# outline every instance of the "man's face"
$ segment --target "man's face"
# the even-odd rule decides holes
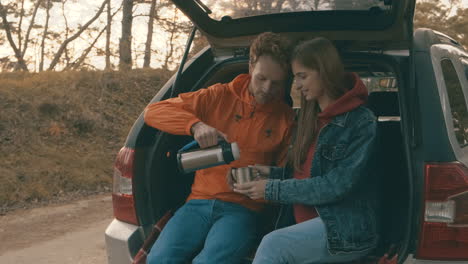
[[[249,66],[249,70],[252,77],[252,80],[249,86],[249,90],[254,97],[256,102],[260,104],[264,104],[272,101],[278,99],[282,96],[285,90],[287,82],[287,73],[281,66],[281,65],[272,59],[271,56],[265,55],[258,58],[255,64]]]

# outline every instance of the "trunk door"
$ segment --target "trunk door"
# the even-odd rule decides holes
[[[412,41],[415,0],[401,0],[397,1],[387,0],[276,0],[269,1],[263,0],[238,0],[234,1],[196,0],[172,0],[178,8],[184,12],[207,38],[216,55],[220,56],[230,54],[242,47],[248,47],[252,39],[260,33],[268,31],[285,33],[295,40],[317,36],[322,36],[334,41],[341,50],[408,50]]]

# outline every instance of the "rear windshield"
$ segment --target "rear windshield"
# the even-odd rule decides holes
[[[209,15],[213,19],[219,20],[226,16],[228,16],[235,19],[245,17],[269,14],[309,11],[325,11],[338,10],[361,11],[379,12],[384,11],[390,11],[392,6],[393,1],[387,0],[233,0],[200,0],[213,12]]]
[[[369,93],[369,94],[374,93],[397,93],[398,89],[398,86],[396,78],[393,72],[379,72],[359,71],[349,70],[356,72],[365,85]],[[293,100],[293,107],[297,108],[301,108],[301,93],[296,89],[291,89],[291,96]],[[398,107],[397,103],[394,107]]]

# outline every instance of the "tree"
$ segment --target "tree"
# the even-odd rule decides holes
[[[146,68],[150,66],[151,56],[151,48],[153,32],[154,19],[156,15],[156,0],[152,0],[151,3],[149,14],[148,29],[147,34],[147,38],[145,46],[144,58],[144,62],[143,67]]]
[[[430,28],[448,35],[461,43],[466,49],[468,46],[468,8],[465,8],[460,5],[460,0],[450,0],[447,5],[436,0],[428,0],[416,3],[416,8],[414,20],[414,28]],[[454,8],[458,8],[454,16],[453,12]]]
[[[62,3],[61,7],[62,9],[62,15],[64,19],[65,25],[65,39],[68,39],[70,32],[70,28],[68,22],[67,15],[66,17],[65,5],[67,1],[68,0],[63,0]],[[65,62],[65,67],[68,67],[70,63],[70,59],[69,50],[67,47],[64,52]]]
[[[11,26],[7,18],[7,12],[1,2],[0,3],[0,16],[2,17],[3,25],[8,41],[14,52],[16,59],[17,57],[19,67],[24,71],[28,71],[27,65],[26,64],[23,58],[23,54],[22,54],[20,49],[16,46],[15,42],[14,42],[11,30]]]
[[[80,36],[82,32],[83,32],[101,15],[107,3],[107,0],[104,0],[101,6],[93,17],[84,25],[74,34],[70,37],[64,40],[63,42],[56,53],[50,65],[49,66],[48,70],[53,70],[61,57],[68,44]]]
[[[159,24],[162,29],[170,34],[169,38],[166,42],[166,53],[164,56],[162,68],[165,69],[169,69],[170,64],[172,64],[177,53],[181,54],[183,46],[178,45],[176,40],[178,40],[182,35],[187,36],[192,28],[191,23],[187,22],[183,22],[179,20],[179,11],[176,7],[172,9],[172,14],[170,14],[170,10],[165,10],[165,17],[160,17],[158,20]]]
[[[122,70],[126,70],[131,69],[132,65],[132,53],[131,49],[132,33],[133,9],[133,0],[123,0],[122,23],[122,31],[119,46],[119,56],[120,54],[119,69]]]
[[[106,36],[105,56],[105,68],[106,70],[110,70],[111,68],[110,56],[111,56],[110,46],[111,30],[112,21],[111,8],[111,0],[107,0],[107,17]]]
[[[48,32],[48,28],[50,16],[50,9],[52,8],[52,4],[50,0],[47,0],[46,11],[46,19],[44,27],[44,30],[42,38],[41,47],[41,54],[39,67],[39,71],[43,71],[44,59],[45,40],[46,40]]]
[[[91,51],[95,46],[101,36],[104,32],[108,33],[108,24],[104,27],[103,27],[96,37],[95,37],[93,42],[89,45],[87,49],[86,48],[80,56],[80,57],[76,59],[73,63],[71,63],[64,68],[64,70],[68,70],[71,69],[76,70],[83,65],[86,59]],[[110,45],[107,41],[107,35],[106,37],[106,49],[104,53],[106,56],[106,68],[107,66],[107,62],[108,58],[110,64],[110,50],[106,50],[108,49]],[[107,18],[108,21],[112,21],[113,17],[119,12],[120,12],[122,6],[118,9]],[[107,57],[108,51],[109,53],[109,57]],[[109,2],[105,3],[109,5]],[[111,67],[107,68],[105,69],[111,69],[109,68]],[[98,52],[100,51],[98,48]]]
[[[36,5],[35,3],[34,9],[32,15],[31,21],[28,27],[25,38],[23,46],[23,49],[21,53],[23,57],[25,55],[28,47],[29,42],[30,34],[35,22],[36,15],[41,4],[43,0],[37,0]]]

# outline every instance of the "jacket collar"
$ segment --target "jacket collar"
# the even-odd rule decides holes
[[[345,127],[347,122],[348,118],[350,112],[347,112],[340,115],[335,116],[330,122],[331,123],[338,126],[343,127]]]

